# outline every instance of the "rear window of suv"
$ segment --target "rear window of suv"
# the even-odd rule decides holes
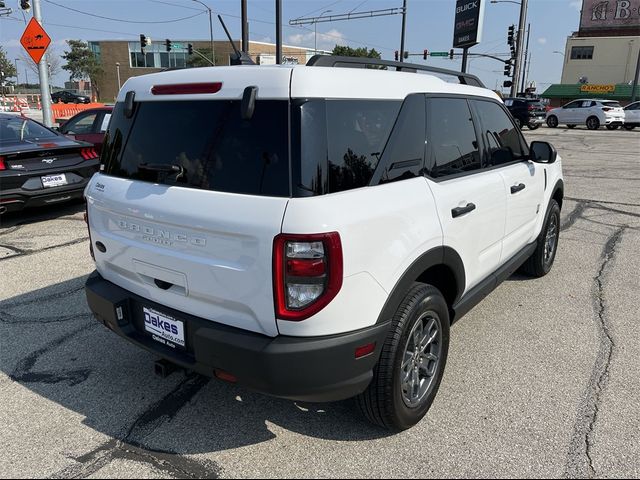
[[[161,101],[137,103],[134,118],[128,119],[123,115],[123,103],[116,104],[110,128],[105,139],[102,158],[106,174],[129,179],[216,191],[271,196],[290,196],[288,136],[289,102],[284,100],[257,100],[253,117],[249,120],[242,119],[240,100],[195,101]]]

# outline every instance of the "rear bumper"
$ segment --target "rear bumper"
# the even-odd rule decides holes
[[[28,207],[37,207],[82,198],[84,189],[94,173],[98,172],[100,163],[98,159],[86,161],[82,168],[74,168],[59,172],[67,174],[68,179],[73,179],[73,183],[62,186],[50,188],[43,188],[39,180],[40,176],[53,174],[50,172],[44,171],[36,174],[31,172],[27,173],[18,172],[16,176],[7,174],[0,176],[0,185],[4,185],[0,192],[0,207],[6,207],[6,212],[18,211]]]
[[[616,125],[621,126],[625,124],[625,122],[623,118],[615,117],[605,117],[605,125]]]
[[[123,338],[184,368],[212,377],[216,368],[236,376],[239,384],[262,393],[286,399],[320,402],[343,400],[363,392],[371,381],[373,367],[377,362],[389,327],[388,323],[345,334],[323,337],[294,337],[280,336],[273,338],[220,324],[177,311],[147,300],[117,286],[95,272],[87,280],[85,287],[89,307],[100,321]],[[175,350],[154,340],[145,332],[142,305],[155,309],[184,322],[186,350]],[[359,359],[355,359],[355,348],[374,342],[376,346],[373,353]]]

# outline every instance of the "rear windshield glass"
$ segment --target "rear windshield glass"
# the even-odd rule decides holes
[[[162,101],[137,103],[133,119],[124,118],[122,103],[116,105],[103,150],[103,160],[107,174],[125,178],[217,191],[272,196],[289,196],[288,116],[290,107],[287,101],[260,100],[256,102],[254,114],[250,120],[241,119],[240,100],[198,101]]]
[[[603,101],[602,104],[608,107],[616,108],[617,107],[621,108],[621,104],[619,102],[615,101]]]
[[[44,139],[57,138],[57,134],[33,121],[19,116],[3,116],[0,116],[0,144],[20,142],[35,142]]]

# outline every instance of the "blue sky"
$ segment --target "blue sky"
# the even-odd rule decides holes
[[[66,39],[98,40],[115,39],[137,40],[142,32],[154,39],[209,39],[208,16],[202,6],[191,0],[41,0],[45,28],[53,41],[53,50],[59,54],[63,53]],[[539,92],[552,83],[559,83],[562,70],[563,56],[553,51],[564,52],[566,37],[578,29],[581,0],[529,0],[528,21],[531,25],[530,48],[532,56],[529,80],[536,80]],[[331,49],[336,44],[374,48],[382,53],[383,58],[393,59],[394,51],[400,49],[401,15],[317,24],[318,48]],[[410,58],[417,63],[424,63],[421,53],[425,48],[434,51],[448,51],[452,46],[455,0],[408,0],[406,50],[421,55]],[[318,15],[327,10],[333,15],[344,13],[402,7],[402,0],[283,0],[283,37],[286,44],[314,47],[313,25],[295,28],[288,25],[289,19]],[[492,4],[487,1],[482,43],[472,48],[471,52],[497,54],[507,53],[506,35],[509,24],[518,24],[519,8],[515,1]],[[250,40],[274,42],[275,38],[275,0],[248,0]],[[18,41],[25,27],[18,0],[6,0],[6,4],[14,10],[12,18],[0,17],[0,42],[8,52],[9,59],[20,58],[23,50]],[[235,39],[240,37],[240,0],[201,0],[222,16]],[[472,58],[468,70],[482,79],[488,87],[493,88],[504,80],[503,65],[493,60]],[[460,69],[460,60],[429,58],[425,63],[445,68]],[[82,14],[64,9],[54,3],[97,15],[117,19],[110,20]],[[215,18],[214,37],[221,40],[225,34]],[[69,77],[64,71],[53,80],[59,86]],[[25,67],[18,62],[22,82]],[[170,21],[166,23],[128,23],[143,22]],[[30,80],[36,76],[29,71]],[[185,20],[177,19],[194,16]]]

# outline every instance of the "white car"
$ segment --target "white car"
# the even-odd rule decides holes
[[[640,101],[637,101],[628,105],[624,109],[625,116],[625,120],[624,129],[631,130],[640,125]]]
[[[311,401],[334,401],[356,396],[363,413],[373,422],[393,430],[407,429],[419,421],[431,406],[443,375],[449,344],[449,327],[518,268],[538,278],[550,271],[557,251],[564,186],[560,158],[548,142],[527,143],[500,99],[472,75],[448,71],[459,83],[447,83],[428,71],[442,69],[370,59],[316,56],[305,66],[235,66],[170,71],[131,78],[120,90],[102,151],[103,169],[86,189],[88,226],[96,270],[86,282],[87,302],[98,319],[119,336],[163,358],[156,371],[166,373],[168,363],[282,398]],[[358,68],[364,65],[385,66],[390,70]]]
[[[621,106],[618,101],[593,99],[581,99],[575,100],[561,107],[550,110],[546,116],[546,122],[549,127],[554,128],[561,124],[566,124],[568,128],[573,128],[577,125],[586,125],[589,130],[597,130],[600,126],[605,125],[607,129],[613,130],[625,124],[625,115]]]

